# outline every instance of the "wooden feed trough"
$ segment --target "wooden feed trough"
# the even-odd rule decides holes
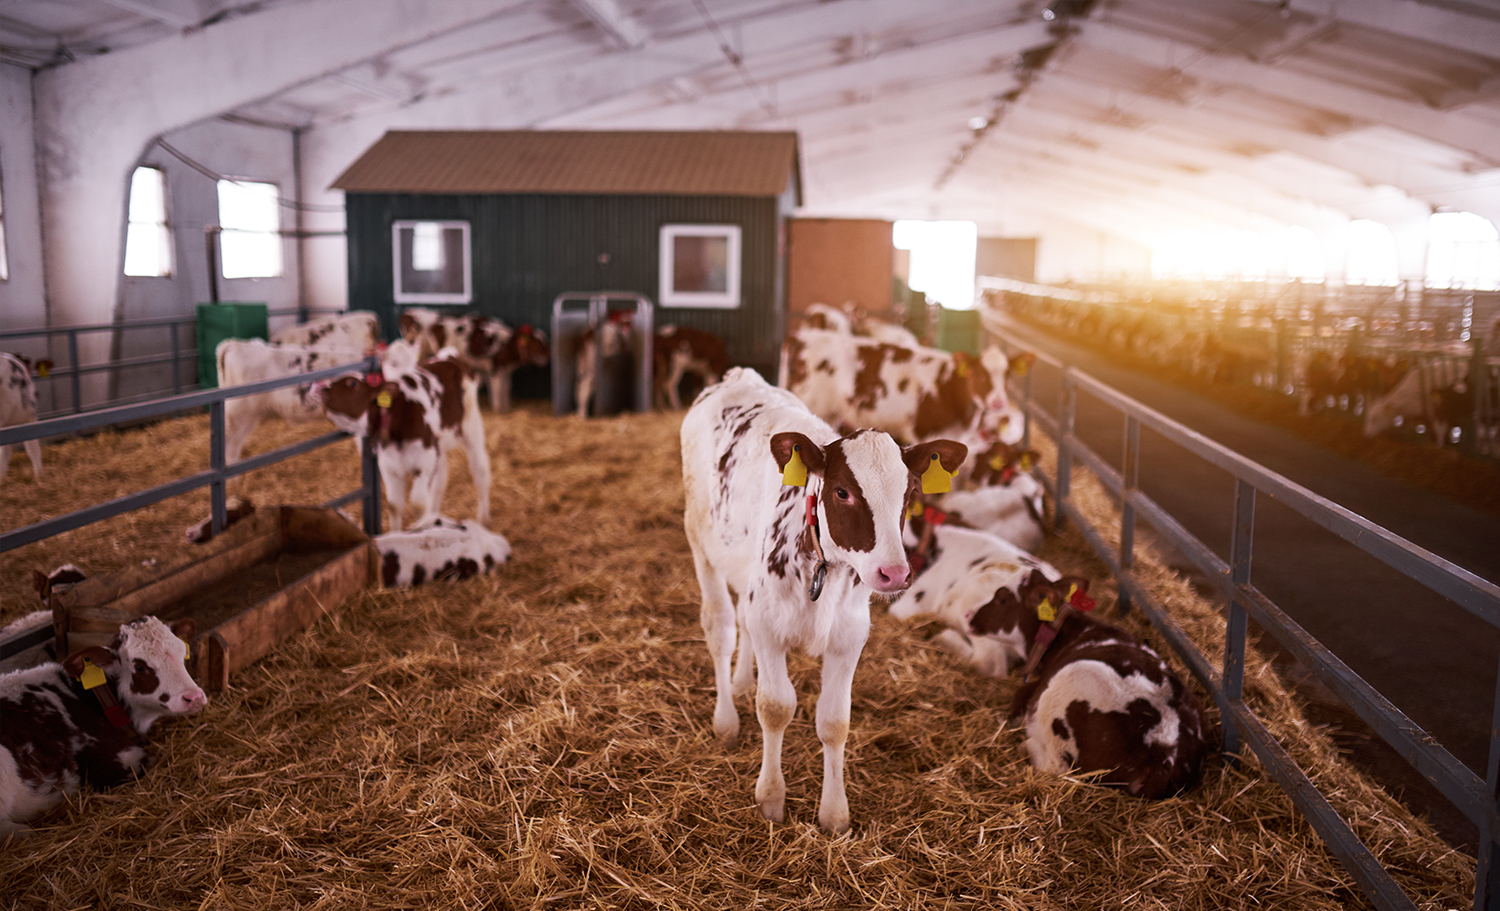
[[[169,623],[190,617],[196,624],[188,665],[199,684],[211,691],[223,691],[230,676],[271,651],[280,641],[308,626],[374,581],[377,568],[373,545],[366,534],[334,510],[297,506],[263,507],[205,545],[184,551],[180,556],[153,565],[134,567],[86,581],[51,598],[56,645],[59,655],[90,645],[107,645],[125,621],[152,614]]]

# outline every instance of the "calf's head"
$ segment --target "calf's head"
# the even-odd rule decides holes
[[[1012,444],[1019,442],[1024,430],[1024,414],[1009,401],[1005,380],[1011,374],[1012,362],[999,348],[989,347],[983,351],[979,360],[980,369],[972,374],[971,387],[975,396],[983,405],[977,428],[982,439]]]
[[[863,583],[880,594],[894,595],[904,590],[910,582],[910,570],[901,538],[902,523],[913,499],[921,490],[921,477],[937,463],[947,474],[956,471],[967,455],[967,446],[950,440],[936,440],[902,448],[886,433],[863,429],[820,447],[800,432],[783,432],[772,435],[770,448],[779,470],[784,471],[795,455],[811,475],[822,480],[818,494],[823,532],[820,539],[827,560],[851,565]]]
[[[123,625],[108,648],[91,646],[72,653],[63,663],[64,671],[77,678],[85,669],[85,661],[92,663],[114,679],[114,690],[138,731],[144,733],[158,717],[170,714],[192,714],[207,705],[208,697],[192,679],[186,668],[187,646],[185,640],[191,638],[195,631],[193,620],[179,620],[169,626],[155,617],[143,617]]]
[[[390,390],[385,389],[386,384],[369,382],[368,378],[352,377],[341,377],[334,380],[320,382],[314,385],[312,394],[325,411],[327,417],[338,429],[351,433],[363,433],[366,429],[365,424],[367,416],[383,390],[390,396]]]

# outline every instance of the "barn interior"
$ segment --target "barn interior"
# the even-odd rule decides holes
[[[1500,908],[1494,699],[1500,614],[1500,101],[1500,3],[1467,0],[17,0],[0,4],[0,350],[51,363],[35,380],[40,418],[65,418],[212,387],[204,321],[268,313],[265,334],[326,314],[371,310],[394,341],[402,309],[420,305],[557,330],[562,295],[649,298],[655,320],[718,332],[734,361],[776,379],[781,340],[817,302],[902,324],[943,350],[1034,349],[1047,410],[1066,382],[1063,363],[1096,373],[1177,421],[1214,411],[1228,423],[1192,425],[1219,440],[1256,420],[1239,451],[1436,555],[1465,596],[1412,592],[1355,562],[1324,572],[1306,549],[1301,622],[1393,700],[1467,778],[1460,796],[1489,810],[1455,811],[1437,773],[1350,712],[1270,635],[1251,643],[1245,696],[1405,895],[1371,883],[1252,756],[1213,758],[1196,790],[1147,805],[1080,777],[1051,778],[1031,769],[1020,734],[997,726],[1017,682],[978,677],[928,642],[933,628],[877,617],[856,690],[850,769],[855,834],[831,839],[815,823],[817,662],[798,664],[791,824],[767,827],[752,803],[759,744],[724,749],[711,734],[712,683],[682,520],[676,412],[570,419],[555,363],[516,373],[517,411],[483,417],[496,479],[493,525],[516,549],[500,572],[440,588],[366,590],[235,677],[204,713],[153,733],[158,764],[135,786],[74,796],[25,841],[0,845],[0,879],[16,907],[478,907],[1223,906]],[[209,417],[195,413],[138,427],[49,437],[44,479],[17,458],[0,487],[0,625],[38,608],[31,572],[74,561],[103,576],[180,552],[182,529],[215,510],[222,484],[26,544],[5,536],[216,465]],[[1374,394],[1315,386],[1307,364],[1354,355],[1413,367],[1434,400],[1444,371],[1469,370],[1461,420],[1409,417],[1372,439],[1362,432]],[[1196,570],[1190,554],[1142,531],[1140,571],[1205,655],[1226,660],[1226,579]],[[227,480],[259,503],[326,503],[362,479],[358,453],[338,446]],[[672,299],[662,230],[708,225],[736,247],[733,300]],[[457,295],[404,293],[399,265],[424,230],[459,232],[463,270]],[[1124,594],[1088,540],[1064,522],[1039,555],[1098,580],[1106,607]],[[1123,474],[1119,418],[1087,399],[1078,435]],[[1103,527],[1120,526],[1120,498],[1074,462],[1076,502]],[[1217,366],[1153,353],[1178,330],[1212,336]],[[303,444],[329,429],[270,424],[251,451]],[[1348,462],[1321,466],[1268,442],[1283,433]],[[1166,655],[1174,644],[1138,612],[1117,621]],[[1068,460],[1037,431],[1051,501]],[[451,510],[472,516],[467,467],[454,455]],[[1141,484],[1165,503],[1178,474],[1147,466]],[[1181,499],[1229,502],[1234,485],[1218,477]],[[1229,519],[1199,534],[1228,559]],[[1194,683],[1217,727],[1226,722],[1207,687]]]

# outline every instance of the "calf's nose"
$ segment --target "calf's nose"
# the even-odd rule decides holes
[[[883,566],[878,569],[877,573],[884,587],[891,589],[899,588],[906,583],[910,573],[910,569],[907,563]]]

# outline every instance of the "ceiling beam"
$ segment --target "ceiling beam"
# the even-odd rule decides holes
[[[1467,13],[1456,7],[1406,0],[1358,0],[1354,3],[1335,0],[1260,0],[1269,3],[1289,2],[1291,9],[1322,19],[1330,18],[1389,34],[1403,40],[1419,40],[1489,58],[1500,59],[1500,19]]]
[[[645,45],[649,37],[647,30],[635,19],[623,12],[615,0],[572,0],[573,4],[610,39],[616,48],[625,50],[638,49]]]

